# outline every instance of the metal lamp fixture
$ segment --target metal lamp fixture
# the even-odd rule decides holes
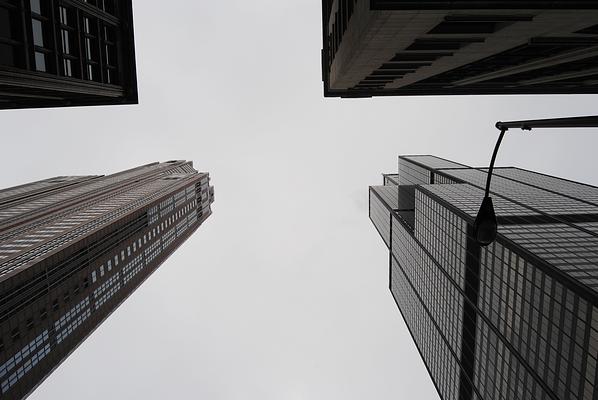
[[[492,200],[490,196],[490,185],[497,153],[505,133],[511,128],[517,128],[530,131],[535,128],[587,128],[598,127],[598,116],[587,116],[583,117],[579,117],[548,119],[519,121],[505,122],[496,122],[496,128],[500,130],[500,134],[496,143],[488,171],[484,198],[474,223],[473,228],[476,241],[481,246],[487,246],[495,241],[497,234],[498,224]]]

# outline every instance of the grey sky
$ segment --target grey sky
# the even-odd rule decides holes
[[[1,112],[3,138],[0,188],[58,175],[109,173],[156,160],[192,159],[198,169],[210,172],[215,189],[214,215],[135,293],[37,389],[30,399],[254,399],[258,400],[341,399],[438,399],[436,392],[388,290],[388,252],[367,216],[367,186],[381,183],[380,173],[397,171],[397,154],[434,154],[472,165],[487,165],[496,135],[493,125],[496,120],[595,114],[598,96],[442,97],[383,98],[356,100],[323,99],[320,70],[321,28],[321,0],[290,0],[169,1],[145,0],[134,2],[140,99],[140,106],[8,111]],[[595,184],[597,135],[578,133],[558,134],[509,132],[497,161]]]

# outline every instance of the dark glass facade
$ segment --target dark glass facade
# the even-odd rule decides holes
[[[138,100],[131,0],[0,0],[0,109],[17,108],[125,104],[136,104]]]
[[[384,174],[384,185],[370,187],[370,217],[390,252],[390,289],[436,387],[441,399],[597,399],[596,365],[598,351],[598,187],[575,182],[517,168],[496,168],[491,190],[499,223],[498,239],[489,247],[480,247],[472,237],[472,225],[483,197],[486,173],[484,168],[473,168],[435,156],[400,156],[398,177]]]
[[[154,163],[107,176],[57,177],[0,191],[0,399],[21,399],[26,397],[105,319],[210,216],[213,193],[207,173],[198,173],[189,161],[172,161],[164,163]]]
[[[579,93],[598,93],[596,64],[598,59],[595,47],[598,42],[598,4],[594,1],[474,1],[344,0],[322,0],[323,31],[322,68],[325,97],[366,97],[384,95],[516,94]]]

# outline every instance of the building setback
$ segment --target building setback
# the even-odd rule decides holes
[[[150,164],[108,176],[77,176],[53,178],[0,191],[0,399],[21,399],[27,397],[40,383],[210,216],[213,191],[207,173],[198,173],[190,161],[171,161]]]
[[[541,399],[596,399],[596,361],[598,351],[598,187],[575,182],[517,168],[495,168],[491,189],[499,224],[498,239],[488,247],[480,247],[473,237],[472,226],[484,194],[486,171],[432,156],[400,156],[398,174],[384,175],[384,185],[369,187],[369,216],[389,250],[390,289],[442,400]]]
[[[366,97],[384,95],[518,94],[598,93],[598,1],[539,1],[508,0],[500,1],[369,0],[322,0],[323,32],[322,69],[325,97]]]
[[[126,0],[0,0],[0,109],[127,104],[134,104],[138,102],[133,26],[132,1]]]

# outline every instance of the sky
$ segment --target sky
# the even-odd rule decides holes
[[[321,76],[321,0],[290,0],[169,1],[145,0],[134,2],[140,105],[128,106],[4,111],[0,113],[3,142],[0,160],[0,188],[60,175],[108,174],[149,162],[176,159],[194,160],[196,169],[209,172],[215,189],[214,214],[31,395],[30,399],[205,399],[220,400],[439,399],[388,288],[388,251],[368,217],[368,186],[382,184],[381,173],[396,172],[398,154],[433,154],[474,166],[487,165],[496,139],[495,121],[595,114],[598,96],[462,96],[355,99],[323,98]],[[517,166],[597,185],[595,156],[598,134],[553,130],[530,133],[510,131],[503,142],[496,165]]]

